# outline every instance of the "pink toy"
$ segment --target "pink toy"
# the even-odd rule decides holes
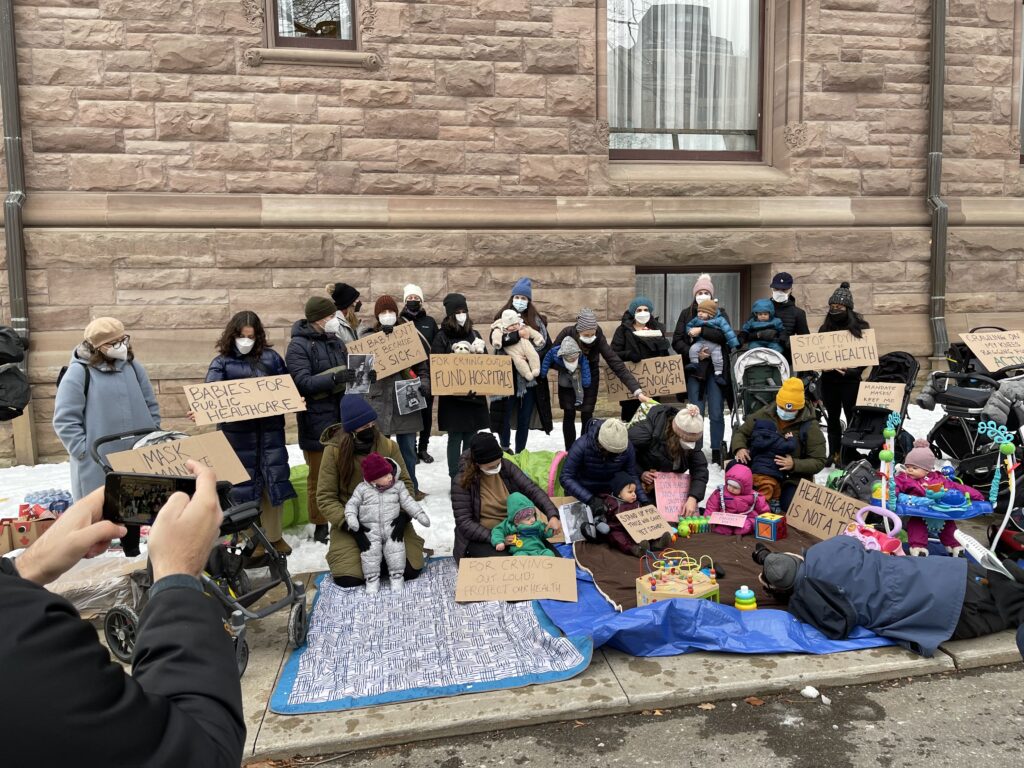
[[[868,506],[860,508],[855,516],[856,523],[850,523],[847,528],[841,535],[846,535],[858,539],[867,550],[876,550],[888,555],[903,556],[902,542],[896,536],[902,527],[899,517],[895,513],[880,507]],[[865,523],[864,515],[871,512],[887,518],[893,523],[893,529],[889,535]]]

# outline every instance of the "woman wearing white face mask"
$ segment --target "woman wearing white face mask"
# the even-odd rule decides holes
[[[232,500],[237,504],[259,501],[261,505],[260,525],[278,553],[288,555],[292,550],[282,536],[282,504],[297,495],[290,481],[290,471],[285,436],[285,419],[283,415],[219,424],[218,429],[222,431],[251,478],[248,482],[234,486],[231,492]],[[256,313],[243,310],[232,317],[216,345],[218,356],[211,362],[206,378],[207,383],[283,375],[289,372],[284,361],[270,346],[263,324]],[[261,544],[252,554],[253,565],[258,565],[263,552]]]
[[[470,441],[469,450],[462,455],[460,474],[453,479],[451,490],[452,505],[455,521],[455,538],[453,554],[457,561],[463,557],[481,557],[510,555],[510,547],[498,552],[491,543],[491,530],[507,519],[507,503],[510,493],[521,492],[548,518],[548,525],[557,532],[561,528],[557,510],[546,493],[515,465],[502,459],[502,452],[494,435],[488,432],[479,432]]]
[[[378,378],[370,387],[366,399],[378,416],[377,426],[382,434],[395,437],[410,477],[418,494],[418,486],[415,469],[417,462],[417,437],[423,426],[423,416],[419,409],[404,414],[400,413],[396,383],[418,377],[423,397],[430,397],[430,385],[428,364],[424,361],[384,378]],[[392,333],[396,327],[410,322],[399,316],[399,307],[394,297],[384,294],[377,299],[374,306],[375,326],[361,328],[360,336],[364,337],[374,333]],[[420,335],[425,350],[429,353],[429,347]]]
[[[636,452],[637,465],[641,473],[641,482],[646,493],[653,498],[655,490],[655,473],[689,473],[690,486],[686,502],[681,510],[668,510],[669,513],[687,517],[697,513],[699,503],[703,501],[709,476],[707,460],[703,453],[695,449],[696,442],[703,436],[704,427],[702,418],[696,406],[688,405],[680,407],[665,405],[657,405],[648,412],[647,418],[633,425],[629,431],[629,440]]]
[[[654,302],[646,296],[637,296],[630,304],[612,338],[611,347],[624,362],[637,363],[650,358],[668,356],[670,352],[670,343],[659,320],[653,316]],[[628,424],[640,407],[640,401],[635,399],[620,401],[621,419]]]
[[[104,485],[105,475],[102,467],[94,462],[89,454],[89,448],[96,439],[121,432],[146,428],[160,429],[160,409],[145,368],[135,359],[130,340],[122,323],[115,318],[103,317],[92,321],[85,329],[84,340],[74,351],[67,369],[58,386],[54,408],[53,428],[70,456],[72,493],[75,502]],[[104,454],[132,447],[112,442],[100,450]],[[126,554],[133,554],[131,544],[125,544]],[[134,547],[137,555],[137,532]]]

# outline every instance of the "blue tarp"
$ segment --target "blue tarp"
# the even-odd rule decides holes
[[[568,637],[590,636],[595,649],[605,644],[634,656],[669,656],[695,651],[714,651],[745,654],[794,652],[820,654],[892,645],[891,641],[858,627],[850,637],[841,641],[830,640],[813,627],[799,621],[786,611],[774,609],[762,609],[746,612],[706,600],[673,599],[618,613],[599,593],[588,573],[577,568],[578,603],[538,600],[539,605],[557,627]],[[564,557],[572,557],[571,546],[561,545],[560,549]]]

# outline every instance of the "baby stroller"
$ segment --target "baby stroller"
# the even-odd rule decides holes
[[[782,354],[769,348],[755,348],[737,355],[733,362],[732,375],[734,402],[731,421],[733,429],[739,427],[748,416],[767,405],[774,404],[776,395],[784,380],[791,376],[789,363]],[[802,372],[796,375],[803,381],[807,400],[814,405],[818,422],[824,419],[819,390],[820,373],[815,372]]]
[[[906,422],[910,396],[921,367],[914,356],[906,352],[892,352],[880,356],[878,364],[871,368],[867,382],[896,383],[904,385],[900,409],[901,427],[895,439],[895,459],[900,463],[913,445],[914,438],[901,426]],[[882,448],[884,440],[883,431],[890,413],[887,408],[860,406],[855,409],[850,423],[842,435],[843,460],[844,465],[863,457],[861,451],[866,451],[869,462],[876,468],[881,465],[877,454]]]
[[[246,622],[264,618],[280,610],[289,609],[288,639],[295,648],[305,644],[307,628],[305,585],[292,579],[288,571],[286,558],[276,551],[260,527],[255,522],[260,512],[258,501],[234,506],[229,500],[230,483],[218,481],[217,488],[224,514],[221,530],[221,537],[212,550],[200,579],[205,593],[220,603],[234,642],[238,675],[243,675],[249,659],[249,649],[246,637]],[[131,605],[117,605],[105,614],[103,625],[106,642],[114,656],[125,663],[132,659],[141,614],[148,599],[148,592],[153,583],[151,566],[147,561],[147,567],[131,575]],[[184,433],[158,432],[142,429],[101,437],[89,448],[93,459],[108,473],[113,471],[98,451],[102,445],[139,437],[133,448],[139,448],[157,443],[188,438]],[[243,557],[255,549],[257,542],[267,551],[268,581],[254,589],[243,567]],[[285,594],[270,604],[258,608],[254,605],[279,585],[285,586]]]

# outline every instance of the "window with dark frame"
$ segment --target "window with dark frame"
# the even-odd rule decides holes
[[[355,0],[271,0],[273,15],[273,47],[310,48],[352,50],[356,49],[355,26]]]
[[[637,294],[649,297],[655,304],[654,315],[659,318],[670,334],[673,330],[681,312],[693,304],[693,287],[699,275],[706,272],[711,276],[719,306],[726,312],[733,327],[738,328],[748,317],[751,305],[750,272],[748,267],[731,268],[714,271],[707,268],[683,268],[672,270],[638,267],[635,276],[635,286]]]
[[[757,161],[762,157],[764,29],[765,0],[607,0],[607,47],[609,155],[612,160],[724,160]]]

